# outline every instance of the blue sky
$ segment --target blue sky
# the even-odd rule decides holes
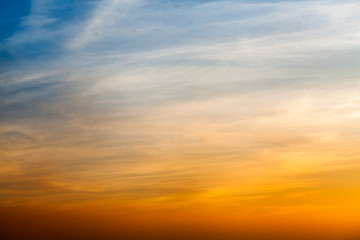
[[[280,3],[285,1],[224,1],[220,2],[211,1],[125,1],[121,4],[125,12],[130,10],[132,14],[123,19],[123,23],[127,28],[132,29],[133,33],[143,31],[141,36],[148,39],[134,39],[137,35],[114,39],[115,35],[102,37],[108,39],[106,47],[97,45],[100,50],[113,49],[111,45],[122,48],[123,51],[131,49],[136,50],[140,48],[164,47],[168,44],[180,43],[184,41],[203,40],[210,37],[231,37],[240,33],[234,28],[222,30],[219,26],[211,28],[213,23],[223,22],[255,16],[273,7],[270,6],[254,9],[240,9],[236,6],[232,9],[229,5],[237,6],[247,4],[258,6],[270,3]],[[2,1],[1,12],[3,17],[1,21],[2,30],[0,35],[2,54],[2,59],[10,61],[39,58],[54,54],[58,56],[70,47],[65,44],[82,28],[84,23],[95,14],[110,5],[119,5],[119,3],[107,1],[18,1]],[[264,25],[256,29],[245,29],[245,34],[252,34],[258,31],[268,31],[273,27]],[[152,29],[151,36],[145,35],[144,28],[148,28],[150,24]],[[119,23],[121,14],[114,16],[114,22]],[[220,4],[220,9],[212,8]],[[202,11],[200,6],[206,6]],[[244,28],[238,30],[243,32]],[[98,34],[103,35],[103,31]],[[83,38],[87,37],[87,32]],[[170,29],[174,31],[169,33]]]

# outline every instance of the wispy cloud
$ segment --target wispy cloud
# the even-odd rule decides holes
[[[98,3],[98,6],[94,10],[90,18],[85,21],[84,25],[80,31],[70,42],[69,47],[71,50],[85,47],[90,43],[96,43],[102,39],[118,37],[121,38],[121,34],[117,35],[123,30],[117,26],[121,21],[123,19],[127,17],[131,14],[131,8],[137,5],[139,1],[135,0],[103,0]]]
[[[337,191],[321,184],[339,169],[354,177],[358,171],[350,169],[358,164],[358,137],[359,99],[358,83],[359,75],[360,5],[355,1],[213,1],[128,1],[105,0],[85,3],[86,14],[66,18],[54,10],[61,8],[60,1],[33,1],[30,15],[23,18],[22,25],[12,36],[2,43],[15,57],[13,64],[1,73],[0,87],[1,99],[0,105],[1,125],[0,129],[1,163],[5,168],[1,172],[2,201],[11,202],[31,200],[46,201],[57,199],[73,201],[134,200],[161,208],[161,202],[173,206],[211,203],[235,207],[239,200],[246,206],[257,197],[252,209],[263,206],[273,212],[288,199],[293,206],[319,203],[321,197]],[[32,58],[35,50],[38,58]]]

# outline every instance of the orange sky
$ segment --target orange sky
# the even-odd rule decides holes
[[[110,0],[88,1],[48,1],[32,0],[13,30],[0,35],[0,233],[7,239],[175,239],[259,239],[359,239],[360,213],[360,102],[359,77],[360,7],[358,1],[176,1]]]

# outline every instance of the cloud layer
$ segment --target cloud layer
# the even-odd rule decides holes
[[[76,4],[65,1],[41,1],[33,0],[29,15],[22,17],[17,30],[1,42],[1,47],[12,57],[1,63],[0,88],[1,99],[0,156],[0,202],[7,205],[38,202],[60,204],[105,204],[112,207],[133,206],[160,209],[214,209],[245,214],[304,211],[304,209],[328,214],[331,209],[341,209],[351,215],[360,210],[356,204],[359,199],[359,118],[360,6],[357,1],[234,1],[138,1],[124,0],[80,1]],[[343,200],[337,198],[338,193],[350,197]]]

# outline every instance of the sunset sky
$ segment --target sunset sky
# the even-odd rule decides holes
[[[0,239],[2,234],[8,239],[31,239],[23,236],[48,239],[108,239],[197,239],[255,239],[292,239],[300,233],[307,236],[299,239],[360,239],[360,230],[360,2],[356,0],[303,1],[287,0],[228,0],[0,0],[0,216]]]

